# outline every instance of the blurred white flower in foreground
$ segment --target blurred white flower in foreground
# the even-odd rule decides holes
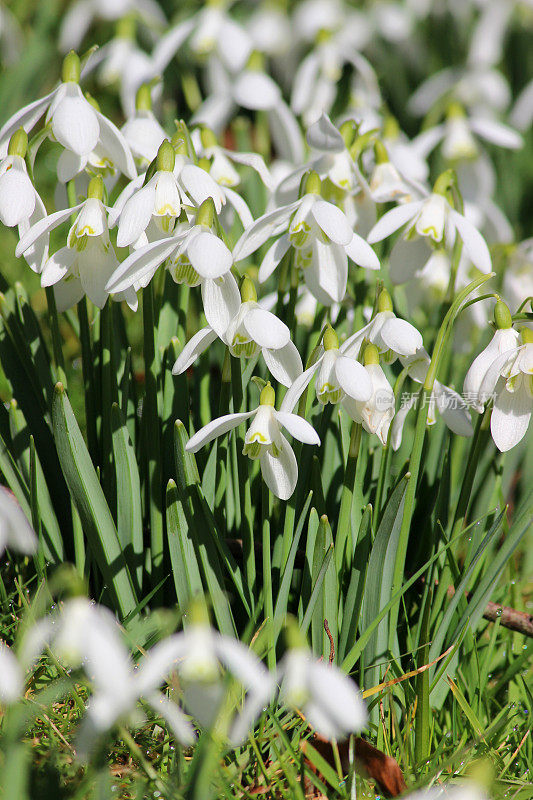
[[[33,554],[38,549],[38,540],[23,511],[12,493],[0,485],[0,556],[4,553],[6,548],[29,555]]]
[[[261,351],[268,368],[274,378],[284,385],[289,386],[303,372],[301,358],[296,347],[290,339],[290,332],[287,326],[272,313],[259,305],[252,281],[245,275],[240,289],[242,301],[237,308],[224,334],[221,338],[228,347],[232,356],[250,358]],[[173,374],[183,374],[219,335],[210,326],[206,326],[196,333],[184,347],[173,368]]]
[[[275,393],[268,382],[261,394],[258,407],[252,411],[225,415],[210,422],[191,437],[186,446],[187,450],[194,453],[210,441],[236,427],[246,420],[253,418],[245,436],[243,454],[254,460],[259,459],[263,479],[273,494],[283,500],[288,499],[293,493],[298,479],[298,467],[293,449],[281,431],[282,426],[295,438],[304,443],[320,445],[320,438],[309,422],[285,409],[283,402],[279,412],[274,408]]]
[[[358,733],[365,727],[367,720],[366,706],[357,685],[335,665],[318,661],[308,649],[299,630],[290,620],[288,627],[289,647],[278,668],[278,680],[280,684],[280,701],[297,708],[303,713],[307,721],[316,732],[328,739],[341,739],[352,733]]]
[[[23,678],[21,668],[15,655],[9,647],[0,639],[0,703],[8,705],[15,702],[20,698],[23,690]]]

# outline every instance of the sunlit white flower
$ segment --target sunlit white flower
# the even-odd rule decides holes
[[[284,410],[283,402],[280,411],[274,409],[275,396],[273,390],[268,383],[261,393],[259,406],[252,411],[225,415],[209,423],[192,436],[186,446],[187,451],[196,452],[203,446],[217,437],[233,429],[246,420],[253,419],[245,435],[243,454],[253,459],[259,459],[263,479],[273,494],[283,500],[288,499],[293,493],[297,483],[298,467],[293,449],[281,431],[282,426],[295,438],[307,444],[320,444],[320,439],[312,426],[301,417]]]
[[[24,157],[26,153],[27,137],[24,131],[20,130],[13,135],[9,147],[7,156],[0,160],[0,219],[3,224],[9,227],[19,226],[33,215],[36,204],[37,193],[28,175]]]
[[[259,305],[253,284],[246,275],[240,289],[242,299],[224,334],[221,338],[228,347],[232,356],[250,358],[261,352],[269,370],[276,380],[288,387],[302,372],[302,362],[297,349],[290,339],[290,332],[287,326],[272,313]],[[217,337],[217,333],[209,325],[193,336],[183,349],[173,368],[173,374],[180,374],[186,371],[199,356]]]
[[[201,286],[205,314],[209,325],[222,339],[231,320],[239,308],[240,298],[238,286],[230,270],[233,263],[232,253],[212,229],[215,211],[212,200],[208,199],[201,205],[196,218],[196,223],[191,226],[187,223],[177,229],[173,235],[151,243],[132,252],[118,267],[108,281],[106,288],[107,292],[122,292],[132,287],[146,286],[160,265],[167,261],[167,267],[175,283],[184,283],[190,287]]]
[[[351,733],[358,733],[365,727],[367,720],[366,707],[357,685],[335,665],[316,660],[306,647],[296,647],[288,650],[279,665],[280,693],[280,701],[301,710],[310,726],[326,739],[343,739]]]
[[[136,105],[135,111],[130,115],[122,127],[121,131],[127,142],[135,158],[139,159],[141,167],[146,167],[156,158],[159,147],[166,138],[166,133],[155,117],[151,109],[151,98],[149,86],[143,84],[137,92]]]
[[[5,548],[30,555],[37,550],[38,543],[37,538],[24,513],[15,498],[9,490],[0,485],[0,555],[4,554]]]
[[[433,74],[418,87],[409,100],[408,109],[414,114],[422,116],[444,99],[457,102],[474,114],[478,113],[486,116],[491,112],[499,113],[505,110],[509,103],[511,95],[509,86],[504,76],[499,70],[486,67],[482,65],[468,65],[461,68],[447,67]]]
[[[400,205],[386,213],[376,224],[368,236],[368,242],[374,243],[386,238],[400,228],[406,229],[402,241],[407,241],[415,235],[437,243],[446,242],[449,246],[454,242],[457,235],[462,239],[464,247],[473,264],[483,273],[488,274],[491,270],[491,259],[487,245],[480,233],[464,215],[454,210],[442,194],[434,192],[425,198]],[[426,260],[430,256],[428,251]]]
[[[11,135],[21,126],[28,134],[46,112],[45,124],[49,127],[51,136],[66,149],[61,158],[61,171],[63,176],[73,177],[85,167],[91,154],[100,144],[105,152],[109,153],[115,165],[126,175],[131,178],[135,177],[136,171],[132,155],[122,135],[113,123],[109,120],[85,98],[78,83],[80,74],[80,64],[78,56],[72,52],[65,59],[63,67],[63,81],[50,94],[24,107],[13,115],[4,125],[0,131],[0,154],[6,154]]]
[[[88,199],[72,208],[56,212],[33,225],[21,239],[15,252],[19,256],[49,235],[50,231],[66,221],[70,215],[77,214],[76,218],[68,233],[66,245],[55,252],[43,265],[41,276],[41,286],[54,286],[58,310],[62,311],[74,305],[86,294],[97,307],[103,308],[109,295],[105,287],[108,280],[119,264],[113,247],[110,242],[107,218],[107,210],[102,201],[103,187],[101,178],[94,178],[89,185]],[[132,307],[136,307],[135,293],[130,292],[125,298]]]
[[[383,445],[387,442],[389,427],[395,411],[395,402],[394,393],[383,370],[379,364],[379,355],[375,345],[370,344],[366,346],[364,353],[364,367],[370,379],[372,388],[370,399],[365,401],[359,400],[345,399],[343,406],[351,418],[356,422],[362,424],[363,428],[369,433],[377,435]]]
[[[319,302],[328,305],[343,300],[346,290],[349,258],[362,267],[379,270],[379,262],[374,252],[364,239],[353,231],[344,213],[334,205],[324,200],[314,190],[321,184],[318,175],[312,173],[307,183],[308,190],[300,200],[264,215],[245,231],[234,248],[234,259],[239,261],[247,257],[274,235],[279,235],[283,230],[287,230],[268,250],[259,268],[259,281],[265,282],[292,246],[295,250],[295,264],[301,269],[306,285]]]
[[[528,297],[533,297],[533,239],[528,239],[520,243],[510,254],[507,266],[504,273],[502,292],[510,308],[516,311]]]
[[[0,641],[0,703],[8,705],[17,701],[21,696],[23,689],[23,681],[22,670],[14,653],[1,639]]]

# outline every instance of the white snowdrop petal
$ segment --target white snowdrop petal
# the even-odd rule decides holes
[[[213,342],[217,339],[217,334],[210,326],[206,326],[196,333],[186,344],[180,354],[173,367],[172,372],[175,376],[181,374],[187,370],[194,362],[209,346]]]
[[[238,164],[250,167],[255,170],[260,177],[264,184],[268,189],[272,189],[272,178],[263,158],[263,157],[255,153],[241,153],[236,151],[224,149],[223,152],[227,157]]]
[[[310,105],[313,91],[317,81],[320,67],[318,53],[312,52],[302,60],[295,74],[293,83],[291,101],[291,107],[296,114],[300,114]]]
[[[58,179],[61,183],[65,184],[81,172],[87,163],[87,155],[79,155],[70,150],[66,149],[59,156],[56,169]]]
[[[32,226],[24,235],[20,240],[15,250],[15,254],[18,258],[27,251],[36,241],[66,220],[71,214],[75,213],[83,207],[83,202],[76,206],[58,211],[41,219]]]
[[[280,435],[281,450],[276,457],[263,449],[260,456],[260,465],[263,479],[272,493],[281,500],[286,500],[290,498],[293,493],[296,486],[298,475],[298,469],[295,454],[287,440],[281,433]]]
[[[344,246],[348,245],[352,241],[353,231],[344,214],[338,207],[324,200],[316,200],[311,208],[311,212],[315,220],[321,229],[328,237],[331,241]]]
[[[486,243],[483,237],[470,221],[466,217],[451,209],[449,213],[458,232],[463,242],[465,248],[472,262],[479,270],[485,274],[489,274],[492,269],[492,265],[490,253]]]
[[[236,102],[244,108],[256,110],[265,110],[273,108],[278,102],[281,96],[280,90],[276,83],[269,76],[264,73],[255,71],[245,71],[236,79],[233,89],[233,95]]]
[[[187,248],[187,253],[191,263],[195,270],[203,277],[213,280],[226,274],[231,268],[233,261],[232,254],[222,240],[213,234],[207,231],[202,231],[194,237],[192,241]]]
[[[281,99],[275,106],[270,109],[269,118],[269,123],[271,135],[275,148],[280,158],[296,164],[301,164],[304,159],[304,146],[302,134],[300,126],[295,116],[287,104]]]
[[[456,392],[449,387],[435,382],[434,390],[437,406],[448,428],[454,433],[461,436],[469,437],[473,435],[473,427],[469,410],[463,398]]]
[[[255,221],[251,227],[244,231],[234,247],[233,254],[236,262],[246,258],[254,252],[271,237],[278,226],[288,222],[292,213],[300,205],[299,201],[289,205],[279,208],[260,217]]]
[[[259,307],[256,307],[249,310],[245,316],[243,322],[245,329],[252,339],[261,347],[266,347],[272,349],[278,349],[283,347],[290,341],[290,332],[287,326],[272,313]]]
[[[110,228],[114,227],[126,203],[135,192],[142,187],[144,181],[145,175],[143,174],[138,176],[125,187],[115,202],[114,206],[110,209],[108,223]]]
[[[229,272],[216,280],[205,280],[201,286],[201,292],[205,315],[208,323],[216,332],[219,337],[224,340],[225,334],[230,323],[239,310],[241,300],[238,286],[233,274]]]
[[[387,348],[400,355],[405,356],[414,355],[423,345],[423,338],[419,331],[411,324],[405,320],[401,319],[395,317],[386,321],[382,327],[380,333],[382,339]]]
[[[350,259],[363,268],[377,270],[380,268],[380,262],[374,251],[366,241],[356,233],[353,233],[351,240],[345,247],[345,251]]]
[[[532,414],[532,401],[523,382],[518,390],[511,393],[504,387],[498,395],[495,401],[490,424],[492,437],[498,449],[502,452],[506,452],[514,447],[523,439],[527,432]]]
[[[313,245],[313,257],[311,265],[304,270],[304,278],[307,284],[319,301],[324,303],[324,293],[329,300],[325,304],[329,305],[333,302],[343,302],[346,291],[348,268],[348,261],[344,248],[335,244],[326,245],[316,239]]]
[[[345,143],[339,131],[333,124],[327,114],[322,113],[318,120],[307,129],[306,140],[309,146],[315,149],[331,153],[342,153],[345,149]]]
[[[42,116],[56,93],[57,88],[50,93],[39,99],[25,106],[9,118],[4,124],[0,130],[0,156],[6,157],[10,138],[21,126],[28,134]]]
[[[283,347],[276,350],[271,350],[267,348],[263,348],[263,356],[268,370],[277,381],[286,387],[290,387],[297,377],[302,374],[303,368],[301,358],[297,348],[291,340]]]
[[[307,444],[320,445],[320,438],[312,425],[303,418],[295,414],[282,411],[275,411],[276,420],[296,439]]]
[[[130,147],[121,131],[106,117],[98,111],[95,111],[100,130],[100,143],[116,168],[123,174],[130,179],[134,179],[137,175],[137,171],[132,153]]]
[[[463,388],[463,393],[468,396],[470,400],[477,399],[482,383],[489,369],[499,356],[503,353],[518,347],[518,332],[511,328],[496,331],[488,345],[484,349],[473,361],[465,377]],[[482,410],[482,402],[478,405],[478,410]]]
[[[480,136],[493,144],[510,149],[519,149],[523,147],[524,141],[518,132],[494,119],[483,117],[479,117],[471,120],[470,125],[472,130]]]
[[[333,665],[328,665],[323,662],[317,662],[309,672],[309,686],[314,698],[323,697],[323,703],[327,708],[337,727],[339,734],[345,735],[351,732],[357,733],[363,729],[367,721],[366,707],[356,684],[346,675]]]
[[[9,227],[13,227],[20,224],[24,219],[28,219],[32,214],[35,208],[35,190],[26,172],[22,169],[13,166],[0,177],[0,219],[3,224]]]
[[[61,248],[48,259],[43,268],[41,275],[41,286],[44,287],[52,286],[63,278],[67,273],[75,260],[77,254],[75,250],[67,247]]]
[[[62,280],[55,284],[53,288],[57,311],[61,313],[74,306],[84,297],[85,293],[81,281],[79,277],[71,274],[68,280]]]
[[[389,273],[392,283],[396,285],[404,283],[416,276],[416,273],[424,267],[430,258],[433,252],[426,237],[422,237],[406,241],[403,237],[399,237],[392,248],[389,258]]]
[[[190,452],[195,453],[206,444],[214,439],[238,426],[242,422],[250,418],[256,412],[255,411],[230,414],[221,417],[212,421],[202,428],[191,437],[187,443],[186,450]]]
[[[369,400],[373,391],[372,382],[368,373],[364,366],[360,363],[351,358],[341,355],[336,359],[335,366],[335,374],[340,386],[345,393],[355,400],[365,402]]]
[[[96,147],[100,133],[100,126],[95,110],[83,96],[80,88],[77,84],[69,83],[65,93],[53,112],[52,119],[52,131],[54,136],[60,144],[79,155],[87,155]]]
[[[409,203],[403,204],[389,211],[378,220],[367,236],[367,241],[372,244],[386,238],[416,216],[424,201],[415,201]]]
[[[403,436],[403,428],[408,414],[418,400],[416,395],[410,398],[408,402],[403,402],[399,409],[395,415],[392,424],[391,436],[390,441],[393,451],[397,451],[401,445]]]
[[[226,17],[221,27],[219,35],[217,39],[217,46],[218,52],[222,60],[232,72],[237,73],[244,68],[252,50],[252,41],[250,35],[243,27],[233,20]]]
[[[270,247],[264,257],[259,269],[258,276],[259,283],[265,282],[270,276],[290,247],[290,239],[288,234],[285,234],[276,241]]]
[[[192,725],[176,703],[172,701],[160,692],[156,692],[146,697],[155,713],[163,718],[171,728],[176,738],[182,745],[189,746],[193,744],[196,740],[196,734]]]
[[[117,247],[124,247],[132,244],[137,241],[148,225],[154,212],[155,200],[155,182],[152,180],[145,186],[133,194],[126,202],[120,216],[117,237]]]
[[[314,375],[320,367],[321,361],[320,359],[296,378],[286,393],[283,399],[280,407],[280,411],[291,413],[292,411]]]
[[[192,164],[187,164],[181,170],[179,176],[179,181],[188,195],[198,207],[208,198],[212,198],[215,206],[216,212],[220,213],[225,199],[220,187],[208,172],[197,166]]]
[[[224,191],[226,199],[234,209],[238,216],[244,229],[245,229],[252,225],[254,220],[251,212],[245,200],[235,191],[226,186]]]
[[[170,237],[149,244],[130,254],[119,266],[107,282],[106,290],[113,293],[124,291],[151,273],[173,253],[180,243],[180,239],[176,237]]]

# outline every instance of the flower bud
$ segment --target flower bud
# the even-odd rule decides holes
[[[90,180],[88,188],[87,195],[88,199],[96,199],[102,201],[103,199],[103,194],[104,186],[103,181],[101,175],[97,175]]]
[[[198,160],[198,167],[206,171],[207,172],[209,172],[211,165],[209,159],[205,157],[203,157]]]
[[[321,180],[319,176],[315,171],[311,171],[305,175],[302,180],[302,190],[301,195],[306,194],[315,194],[320,195],[321,191]]]
[[[172,172],[175,164],[175,152],[173,146],[168,140],[164,140],[159,147],[156,160],[156,167],[157,171],[165,171]]]
[[[71,50],[64,58],[62,68],[62,82],[74,82],[79,83],[81,70],[79,57],[75,51]]]
[[[152,107],[151,98],[151,92],[149,84],[143,84],[138,88],[136,95],[136,111],[150,111]]]
[[[263,71],[265,67],[263,55],[257,51],[253,51],[250,56],[247,63],[246,68],[252,71]]]
[[[203,201],[198,210],[196,217],[196,225],[203,225],[209,228],[212,226],[215,218],[216,212],[213,200],[210,196]]]
[[[512,327],[512,319],[510,311],[507,305],[502,301],[498,300],[495,306],[494,313],[494,320],[495,324],[498,329],[508,329]]]
[[[248,302],[257,302],[257,295],[254,284],[248,275],[244,275],[241,284],[240,288],[241,298],[243,303]]]
[[[93,108],[94,108],[98,111],[100,111],[100,106],[97,100],[89,92],[85,92],[85,98]]]
[[[374,153],[376,164],[381,164],[388,163],[389,159],[386,148],[381,141],[377,140],[374,143]]]
[[[345,121],[340,127],[339,131],[342,137],[347,148],[349,149],[353,143],[357,135],[357,126],[354,120]]]
[[[433,194],[445,196],[448,190],[451,188],[455,181],[455,175],[454,170],[448,169],[439,176],[435,182],[433,189]]]
[[[13,156],[15,155],[25,159],[28,143],[28,138],[27,134],[23,128],[19,128],[11,137],[8,148],[8,155]]]
[[[339,345],[338,337],[335,331],[330,324],[328,325],[324,333],[323,338],[323,344],[325,351],[329,350],[338,349]]]
[[[389,293],[386,289],[382,289],[378,297],[378,301],[377,305],[378,307],[378,312],[393,311],[393,306],[391,298]]]
[[[201,139],[202,147],[207,148],[213,147],[217,145],[217,139],[215,134],[209,127],[202,127],[200,135]]]
[[[260,397],[259,404],[262,405],[275,406],[275,392],[269,381],[267,383],[261,392]]]
[[[374,365],[379,365],[379,352],[377,348],[374,344],[368,344],[365,348],[364,353],[363,360],[365,366]]]

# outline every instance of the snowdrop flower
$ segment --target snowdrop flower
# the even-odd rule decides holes
[[[134,251],[123,261],[110,278],[106,287],[107,292],[122,292],[131,287],[146,286],[162,263],[167,261],[167,268],[176,283],[184,283],[190,287],[201,286],[204,310],[208,323],[219,337],[223,338],[229,324],[239,307],[240,299],[238,286],[230,270],[233,263],[232,253],[212,229],[216,212],[212,198],[207,198],[198,209],[195,225],[187,224],[173,235],[151,243]]]
[[[135,177],[136,171],[131,153],[123,137],[115,126],[84,97],[79,85],[80,71],[80,62],[76,53],[72,52],[63,61],[62,80],[59,86],[46,96],[26,106],[14,114],[4,125],[0,131],[0,153],[7,152],[8,143],[14,131],[22,127],[28,134],[47,110],[46,123],[54,139],[65,148],[58,165],[58,175],[73,177],[85,167],[91,154],[100,145],[111,157],[114,164],[126,175],[131,178]]]
[[[151,93],[149,85],[143,84],[136,93],[136,107],[134,112],[126,121],[122,127],[121,131],[128,144],[135,158],[139,160],[140,166],[145,169],[156,157],[160,146],[166,138],[166,133],[153,114],[151,103]]]
[[[38,195],[28,175],[25,160],[28,140],[26,132],[21,128],[12,135],[9,143],[7,156],[0,160],[0,219],[3,224],[9,227],[19,226],[23,223],[28,221],[34,213]]]
[[[254,460],[259,459],[263,479],[272,493],[277,497],[283,500],[290,498],[296,486],[298,474],[298,467],[293,449],[281,431],[282,426],[295,438],[307,444],[320,444],[320,439],[314,429],[305,419],[289,412],[283,402],[280,411],[275,411],[275,393],[268,382],[261,393],[259,407],[249,412],[228,414],[209,423],[191,437],[186,446],[187,450],[194,453],[210,441],[236,427],[247,419],[253,419],[245,435],[243,454]]]
[[[401,227],[405,230],[403,241],[412,244],[411,240],[414,235],[438,243],[445,241],[450,247],[457,235],[462,239],[464,247],[473,264],[483,273],[488,274],[491,270],[491,259],[487,245],[479,232],[466,217],[453,209],[443,194],[449,183],[449,175],[444,172],[436,182],[433,193],[422,199],[400,205],[386,213],[376,224],[368,236],[368,242],[373,243],[383,240]]]
[[[221,2],[210,2],[191,17],[180,22],[169,29],[156,45],[152,54],[155,74],[161,74],[184,43],[188,42],[190,48],[198,57],[215,56],[231,73],[239,73],[244,67],[252,51],[252,41],[245,29],[231,18],[228,12],[229,3],[224,0]]]
[[[315,362],[292,383],[282,402],[282,410],[291,412],[311,380],[316,374],[315,389],[317,398],[322,405],[340,403],[349,410],[352,402],[357,401],[365,402],[371,399],[372,391],[372,384],[369,374],[361,364],[353,358],[348,356],[351,342],[344,343],[339,347],[338,338],[332,327],[328,326],[324,332],[320,355]]]
[[[382,444],[386,445],[389,428],[395,409],[395,400],[393,391],[379,363],[379,354],[376,345],[370,344],[365,347],[363,358],[364,366],[370,378],[372,386],[372,392],[370,397],[367,401],[355,400],[342,403],[345,409],[354,421],[360,423],[367,432],[378,436]]]
[[[161,27],[167,23],[164,14],[156,0],[112,0],[78,0],[69,7],[62,21],[59,37],[59,48],[61,52],[78,49],[85,35],[95,19],[102,19],[108,21],[119,20],[127,15],[138,15],[149,27]]]
[[[202,603],[194,603],[187,616],[189,623],[186,629],[165,639],[150,650],[145,661],[147,670],[156,674],[177,673],[185,707],[203,728],[212,728],[227,697],[228,687],[225,675],[230,674],[240,686],[243,694],[236,696],[232,708],[227,735],[234,747],[241,744],[253,727],[258,715],[271,698],[274,690],[274,679],[251,650],[238,640],[223,635],[211,629]]]
[[[35,553],[38,546],[38,540],[23,511],[12,493],[4,487],[0,487],[0,556],[8,548],[29,555]]]
[[[490,367],[505,354],[509,356],[516,353],[520,344],[520,334],[513,329],[511,315],[505,303],[498,301],[495,306],[494,315],[496,330],[490,342],[474,360],[465,377],[463,388],[464,393],[472,403],[476,411],[483,412],[484,404],[490,398],[481,393],[481,388]],[[509,376],[510,372],[505,373],[503,364],[500,375]]]
[[[290,646],[279,666],[280,692],[280,701],[301,710],[310,726],[322,736],[328,739],[343,739],[351,733],[358,733],[365,727],[367,720],[367,713],[364,701],[357,685],[335,665],[316,660],[307,647],[300,632],[293,623],[289,629]]]
[[[316,173],[311,173],[307,179],[304,193],[300,200],[264,215],[245,231],[234,248],[234,259],[239,261],[253,253],[266,241],[283,230],[287,231],[268,250],[259,268],[259,282],[265,282],[291,247],[295,248],[295,264],[301,269],[306,285],[318,301],[326,305],[342,301],[346,291],[348,264],[348,257],[360,266],[372,269],[379,269],[379,260],[365,240],[353,231],[344,213],[338,208],[320,197],[320,179]]]
[[[370,190],[373,200],[377,203],[384,203],[410,199],[412,194],[412,189],[402,177],[397,169],[389,159],[386,148],[381,142],[377,141],[374,145],[375,158],[376,162],[370,180]]]
[[[435,380],[433,386],[433,390],[428,402],[427,425],[434,425],[437,420],[437,411],[439,412],[448,428],[454,433],[461,436],[468,437],[473,436],[473,428],[468,405],[464,398],[451,388]],[[420,347],[416,354],[406,357],[399,357],[408,375],[419,384],[424,382],[430,362],[430,357],[424,348]],[[416,405],[418,401],[418,392],[402,403],[393,420],[391,431],[391,445],[393,450],[398,450],[402,441],[404,425],[408,414]]]
[[[302,362],[297,349],[290,339],[290,330],[275,315],[258,304],[255,289],[251,280],[245,275],[240,289],[242,302],[230,322],[222,339],[229,349],[232,356],[250,358],[261,352],[271,374],[283,385],[288,386],[302,373]],[[173,374],[182,374],[217,337],[217,333],[209,325],[193,336],[183,349],[173,368]]]
[[[523,145],[523,138],[511,128],[492,118],[478,113],[467,116],[462,107],[458,103],[453,103],[449,106],[445,122],[426,130],[413,140],[413,145],[422,157],[426,158],[439,142],[442,142],[442,153],[447,160],[454,161],[475,158],[479,150],[476,139],[478,137],[498,146],[510,149],[520,149]]]
[[[17,701],[22,694],[23,688],[23,680],[22,671],[16,657],[10,648],[0,639],[0,703],[8,705]]]
[[[105,289],[107,281],[118,265],[116,254],[110,242],[107,220],[107,210],[102,201],[103,195],[103,182],[101,177],[95,177],[89,184],[87,200],[73,207],[56,212],[33,225],[21,239],[16,249],[16,255],[20,256],[39,241],[48,236],[49,232],[65,221],[72,214],[78,214],[68,234],[66,246],[62,247],[47,260],[43,266],[41,277],[41,286],[53,286],[59,311],[63,311],[76,303],[86,294],[97,307],[103,308],[110,293]],[[132,307],[137,307],[135,293],[130,292],[124,297]]]
[[[473,113],[486,116],[491,112],[499,113],[505,110],[509,103],[511,95],[509,85],[500,71],[482,66],[468,65],[464,68],[446,68],[435,73],[420,85],[410,98],[408,105],[408,111],[418,116],[423,116],[435,106],[445,99],[455,100]]]

